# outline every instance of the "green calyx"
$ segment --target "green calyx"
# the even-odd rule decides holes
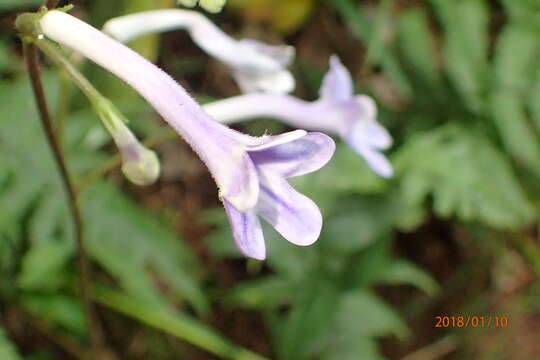
[[[15,27],[25,42],[26,41],[31,42],[35,40],[39,39],[43,37],[43,33],[41,30],[39,23],[40,19],[49,11],[46,7],[42,6],[37,12],[33,13],[23,13],[18,16],[15,21]],[[73,8],[73,5],[68,5],[54,10],[58,11],[67,12]]]

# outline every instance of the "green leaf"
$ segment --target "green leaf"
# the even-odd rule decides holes
[[[133,296],[157,306],[162,305],[164,300],[153,282],[154,273],[161,276],[161,280],[171,286],[171,291],[181,298],[187,299],[201,312],[207,311],[207,303],[197,283],[196,278],[198,264],[192,252],[184,246],[172,232],[170,226],[155,218],[149,217],[147,212],[140,209],[123,195],[111,182],[98,184],[88,191],[83,198],[84,211],[87,221],[87,245],[92,256],[118,278],[124,288]]]
[[[351,252],[360,250],[379,240],[381,236],[390,233],[400,210],[396,208],[395,202],[381,196],[365,196],[339,200],[337,201],[335,210],[326,219],[320,241],[320,245],[324,250],[328,249],[341,252]]]
[[[237,346],[228,340],[222,337],[212,329],[190,316],[174,310],[170,308],[149,306],[128,295],[102,287],[96,287],[93,292],[96,301],[114,310],[136,319],[148,325],[165,332],[173,336],[197,346],[223,358],[235,360],[264,360],[264,358],[246,349]]]
[[[409,10],[400,15],[398,25],[398,44],[404,59],[412,70],[419,76],[422,82],[433,88],[437,86],[440,80],[436,64],[437,55],[433,45],[433,41],[426,14],[423,10],[417,9]]]
[[[268,276],[263,278],[250,281],[244,282],[234,288],[226,297],[225,301],[241,306],[258,309],[275,309],[279,306],[289,304],[294,298],[301,283],[292,281],[283,277],[277,276]]]
[[[39,6],[44,2],[40,0],[0,0],[0,10],[4,11],[7,10],[18,9],[30,7],[37,7]]]
[[[78,299],[76,297],[54,294],[48,294],[40,293],[39,296],[32,294],[23,295],[20,300],[23,307],[38,318],[43,319],[51,323],[61,327],[68,331],[83,336],[86,332],[86,321],[83,308]]]
[[[529,74],[535,69],[537,55],[540,54],[540,41],[538,37],[538,33],[517,24],[509,24],[503,30],[497,41],[494,60],[497,83],[499,90],[505,90],[524,95],[528,91],[533,79]]]
[[[72,252],[72,244],[65,241],[52,241],[45,244],[31,247],[24,257],[23,260],[21,272],[18,279],[19,286],[25,290],[30,290],[57,289],[62,282],[66,263],[71,258]]]
[[[480,112],[485,104],[484,97],[488,83],[489,69],[487,60],[489,41],[489,12],[485,0],[457,0],[453,1],[441,0],[431,0],[444,28],[444,46],[443,53],[445,57],[446,67],[451,80],[470,110]]]
[[[481,132],[462,129],[454,126],[448,126],[411,137],[406,145],[396,154],[395,161],[397,172],[400,178],[401,198],[407,206],[422,206],[428,195],[433,195],[433,206],[436,213],[445,218],[455,215],[463,221],[478,221],[498,229],[518,228],[530,222],[534,216],[534,209],[516,178],[508,161]],[[409,186],[416,183],[418,187]]]
[[[353,290],[342,295],[336,309],[336,316],[334,321],[327,331],[329,335],[323,348],[322,358],[326,360],[384,359],[379,353],[373,340],[379,337],[391,335],[395,335],[402,339],[406,338],[409,334],[407,327],[399,315],[390,307],[370,292],[365,290]]]
[[[329,279],[317,277],[312,277],[308,283],[304,283],[303,288],[294,304],[292,309],[284,321],[274,321],[272,328],[273,333],[277,339],[277,351],[280,359],[289,360],[299,360],[311,358],[318,349],[317,342],[321,336],[326,334],[328,325],[334,316],[339,294],[337,284]]]
[[[14,345],[7,337],[3,329],[0,326],[0,359],[5,360],[22,360],[22,358],[18,353],[15,346]]]
[[[385,24],[389,19],[392,1],[383,1],[374,22],[367,15],[368,11],[365,6],[358,8],[353,0],[326,0],[327,4],[336,10],[348,25],[355,36],[371,49],[371,57],[366,61],[371,61],[373,65],[381,65],[384,70],[398,91],[405,96],[409,96],[412,92],[412,88],[406,76],[397,59],[397,56],[391,47],[383,42],[387,28]]]
[[[14,248],[22,248],[23,242],[28,241],[28,251],[24,257],[22,271],[18,280],[23,289],[49,289],[62,283],[64,264],[73,257],[74,245],[71,219],[68,215],[68,205],[64,191],[34,107],[27,104],[27,100],[32,98],[27,78],[12,83],[0,82],[0,104],[5,113],[0,119],[0,153],[11,155],[2,157],[0,161],[5,176],[0,183],[0,227],[2,236],[9,236]],[[167,301],[155,282],[156,278],[168,285],[171,301],[187,300],[201,313],[207,310],[207,304],[198,284],[198,263],[193,253],[184,247],[181,241],[174,233],[171,224],[162,221],[158,215],[142,210],[111,182],[91,187],[81,200],[85,225],[87,246],[93,259],[101,264],[130,293],[153,304],[162,304]],[[66,120],[66,152],[69,156],[68,162],[71,173],[76,177],[98,167],[108,158],[96,145],[86,140],[93,130],[101,127],[98,118],[90,112],[84,110],[69,116]],[[44,81],[51,103],[55,100],[54,78],[45,73]]]
[[[498,40],[495,55],[495,68],[497,80],[497,86],[492,95],[491,103],[492,115],[502,140],[509,152],[521,163],[540,176],[540,145],[529,123],[529,119],[526,112],[526,106],[527,94],[531,91],[535,77],[531,76],[536,66],[534,59],[540,54],[540,42],[536,33],[527,28],[511,24],[506,26]]]
[[[523,99],[514,94],[502,91],[493,94],[491,103],[493,116],[494,121],[505,146],[513,157],[521,164],[540,176],[540,145],[536,136],[528,122],[525,105]]]
[[[400,285],[405,284],[414,286],[422,290],[427,294],[431,296],[435,294],[440,288],[436,281],[431,276],[431,275],[413,263],[403,260],[396,260],[391,262],[379,278],[380,281],[391,285]]]

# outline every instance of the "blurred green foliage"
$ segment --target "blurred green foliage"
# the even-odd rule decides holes
[[[82,200],[87,243],[92,261],[99,270],[95,300],[110,309],[225,358],[253,358],[206,324],[216,310],[210,305],[216,303],[226,310],[252,309],[264,319],[272,358],[286,360],[319,359],[330,360],[383,359],[378,342],[381,337],[414,338],[400,308],[393,305],[379,290],[385,287],[416,288],[424,299],[438,294],[442,289],[429,272],[393,251],[398,233],[413,233],[436,217],[474,233],[523,234],[537,222],[540,168],[540,64],[540,4],[535,0],[431,0],[406,6],[397,1],[357,2],[351,0],[301,1],[279,1],[268,14],[269,1],[230,0],[227,17],[239,11],[251,23],[266,21],[284,35],[302,31],[303,25],[324,16],[337,17],[364,47],[363,54],[355,47],[340,55],[344,59],[362,55],[363,67],[351,70],[363,76],[383,77],[399,101],[378,98],[381,123],[388,125],[397,142],[391,156],[397,174],[391,181],[378,178],[350,148],[339,143],[333,161],[319,172],[293,180],[294,186],[318,203],[326,219],[321,239],[314,246],[302,248],[289,244],[269,228],[265,230],[269,255],[264,265],[249,261],[245,273],[228,286],[218,284],[220,267],[203,268],[202,260],[176,231],[171,217],[145,208],[115,178],[96,182],[84,194]],[[82,307],[74,289],[74,245],[71,224],[59,178],[39,125],[27,82],[8,50],[7,37],[0,40],[0,72],[9,73],[0,83],[0,305],[18,308],[47,323],[54,333],[79,342],[87,337]],[[108,161],[107,138],[87,104],[75,97],[66,120],[65,147],[71,170],[79,180]],[[200,220],[214,229],[205,239],[211,258],[235,265],[241,257],[232,241],[229,226],[222,208],[207,209]],[[101,76],[97,82],[104,92],[128,103],[134,127],[147,137],[157,134],[156,127],[138,122],[149,110],[115,80]],[[307,92],[315,93],[323,68],[315,68],[300,57],[295,69]],[[161,344],[148,335],[149,359],[170,359],[162,354],[181,351],[164,340]],[[92,22],[118,14],[119,8],[112,9],[103,0],[87,6]],[[155,37],[136,44],[136,48],[150,58],[174,56],[167,47],[159,53]],[[0,359],[20,359],[15,346],[0,327]],[[45,79],[51,104],[56,104],[57,74],[50,72]],[[36,1],[0,1],[1,10],[35,6]],[[164,3],[142,1],[128,4],[128,10],[154,8]],[[363,82],[362,90],[379,95],[376,85]],[[93,80],[97,69],[85,69]],[[46,349],[46,356],[54,357],[55,350]],[[168,349],[162,353],[157,343]]]

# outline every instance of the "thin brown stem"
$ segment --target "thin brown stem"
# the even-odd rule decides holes
[[[68,197],[69,206],[74,222],[77,251],[77,261],[79,277],[80,293],[85,310],[89,330],[91,345],[97,357],[102,352],[103,346],[103,339],[102,330],[96,319],[91,301],[90,286],[90,268],[84,245],[83,236],[83,225],[82,218],[76,195],[59,142],[52,123],[40,74],[40,68],[37,49],[34,44],[24,44],[24,55],[33,90],[36,103],[41,121],[45,134],[61,176],[62,182]]]

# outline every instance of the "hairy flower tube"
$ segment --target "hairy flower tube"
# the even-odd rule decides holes
[[[295,82],[293,77],[287,69],[294,56],[294,48],[290,46],[271,46],[255,40],[250,39],[236,40],[227,35],[201,14],[194,11],[175,9],[166,9],[142,12],[115,18],[107,21],[102,30],[123,43],[145,34],[178,29],[186,29],[196,44],[207,53],[225,63],[232,71],[232,75],[244,93],[262,92],[275,93],[289,93],[295,88]]]
[[[180,4],[189,7],[193,7],[198,3],[203,8],[208,11],[212,13],[217,13],[221,11],[224,6],[226,2],[226,0],[178,0],[178,4]]]
[[[130,49],[87,24],[68,14],[58,11],[49,11],[39,19],[39,26],[45,36],[80,53],[125,81],[150,103],[163,118],[170,125],[187,141],[208,167],[216,182],[233,230],[235,240],[241,251],[248,256],[258,259],[264,259],[266,255],[263,235],[258,216],[262,217],[289,241],[299,245],[309,245],[318,239],[322,225],[322,219],[319,208],[309,199],[296,191],[287,183],[286,178],[305,174],[317,170],[328,162],[336,148],[332,139],[322,133],[309,133],[299,130],[276,136],[251,137],[233,130],[212,119],[187,93],[178,83],[157,67]]]
[[[362,156],[376,173],[384,177],[391,177],[393,173],[392,165],[381,152],[392,145],[392,139],[388,132],[376,120],[376,105],[370,97],[362,95],[354,95],[353,83],[350,75],[337,56],[332,56],[330,60],[330,69],[324,78],[320,91],[320,99],[313,102],[307,102],[288,95],[254,94],[238,96],[204,105],[205,111],[218,121],[228,124],[244,120],[260,117],[270,117],[275,118],[295,127],[309,130],[326,132],[340,136],[353,149]]]

